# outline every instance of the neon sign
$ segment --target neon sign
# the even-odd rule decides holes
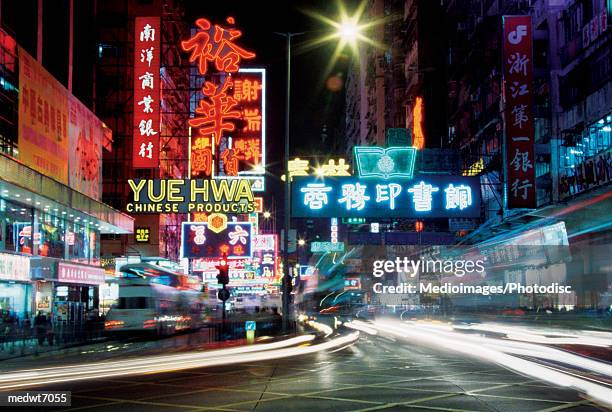
[[[351,176],[350,167],[343,158],[335,159],[330,159],[325,163],[314,168],[310,165],[310,161],[306,159],[301,159],[298,157],[288,161],[288,168],[290,177],[299,176],[307,176],[314,175],[322,177],[329,176]]]
[[[160,17],[135,17],[134,68],[134,80],[133,109],[134,117],[133,154],[133,168],[156,168],[159,164],[160,141],[159,137],[160,127],[160,56],[161,49]]]
[[[264,191],[265,159],[265,130],[266,126],[265,109],[265,69],[241,69],[240,64],[243,59],[253,59],[256,54],[238,45],[235,41],[242,36],[241,30],[212,23],[204,17],[196,20],[197,32],[190,38],[181,42],[182,49],[190,54],[189,62],[197,62],[199,73],[203,76],[208,74],[209,68],[213,66],[221,75],[218,81],[205,81],[202,90],[203,97],[195,111],[195,116],[188,121],[195,132],[191,138],[190,149],[190,176],[197,178],[244,178],[252,180],[252,190]],[[231,27],[236,21],[229,16],[226,21]]]
[[[252,225],[247,222],[228,222],[225,230],[217,232],[213,231],[208,227],[208,223],[192,222],[182,222],[182,239],[181,258],[220,258],[225,254],[229,258],[250,258],[252,255]]]
[[[480,185],[478,177],[442,175],[425,175],[407,179],[390,180],[377,178],[358,180],[353,177],[336,177],[330,178],[296,177],[292,186],[292,214],[296,217],[310,217],[374,218],[397,217],[413,218],[424,217],[480,217]]]
[[[344,252],[345,246],[343,242],[339,242],[335,243],[331,242],[311,242],[311,253],[339,252]]]
[[[423,129],[423,101],[422,97],[416,97],[415,104],[413,110],[413,147],[419,150],[424,148],[425,144],[425,137]]]
[[[132,191],[133,200],[126,205],[126,211],[130,213],[185,213],[196,212],[241,214],[254,212],[256,207],[250,182],[244,179],[238,180],[169,179],[131,179],[127,181]]]
[[[358,172],[360,178],[368,178],[372,177],[388,179],[389,178],[412,178],[414,171],[414,166],[416,158],[416,149],[413,147],[393,147],[389,148],[356,146],[353,150]]]

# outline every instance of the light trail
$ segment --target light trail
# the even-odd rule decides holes
[[[572,373],[567,373],[557,368],[545,366],[540,363],[522,358],[526,356],[534,358],[550,360],[578,367],[584,370],[612,377],[612,365],[590,359],[538,344],[471,335],[454,331],[450,325],[438,324],[425,324],[421,322],[405,322],[386,320],[373,322],[369,325],[380,334],[387,334],[414,342],[429,347],[436,347],[441,349],[460,353],[466,356],[479,358],[499,365],[522,374],[560,386],[571,387],[585,393],[598,402],[612,407],[612,391],[606,382],[593,379],[580,377]]]
[[[314,335],[305,335],[273,343],[203,352],[193,352],[176,355],[159,355],[128,360],[99,362],[59,367],[53,367],[4,373],[0,377],[0,390],[4,390],[84,380],[142,374],[169,372],[189,369],[258,361],[305,355],[349,345],[358,340],[359,332],[355,332],[348,335],[336,338],[326,342],[310,346],[292,347],[299,344],[305,344],[314,340]]]

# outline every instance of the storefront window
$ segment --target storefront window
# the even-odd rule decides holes
[[[78,224],[75,222],[67,222],[66,242],[68,249],[68,259],[75,262],[94,265],[99,265],[100,259],[100,241],[99,232],[92,229],[89,225],[85,226]]]
[[[37,227],[40,238],[38,249],[38,255],[43,256],[64,259],[65,242],[64,241],[65,221],[58,217],[42,212],[40,216]]]
[[[575,145],[571,146],[561,146],[561,167],[565,170],[565,174],[571,174],[572,170],[578,167],[588,159],[612,147],[612,115],[609,115],[588,127],[582,135],[576,141]]]
[[[0,282],[0,316],[4,317],[8,315],[22,318],[31,312],[29,294],[29,289],[32,285],[17,283],[10,283]]]
[[[32,240],[31,236],[32,230],[32,209],[28,208],[24,205],[5,200],[0,198],[0,250],[30,254],[32,254]]]

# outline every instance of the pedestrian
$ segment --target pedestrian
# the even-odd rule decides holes
[[[47,324],[47,318],[42,311],[39,311],[37,316],[35,318],[34,322],[36,331],[36,335],[39,345],[43,345],[46,336]]]
[[[54,327],[51,316],[50,315],[47,319],[46,328],[46,333],[49,346],[53,346],[54,340]]]

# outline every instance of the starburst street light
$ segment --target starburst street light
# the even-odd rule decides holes
[[[338,34],[342,40],[348,43],[354,43],[358,38],[361,34],[360,32],[360,28],[356,22],[352,19],[345,18],[339,25],[338,30]]]

